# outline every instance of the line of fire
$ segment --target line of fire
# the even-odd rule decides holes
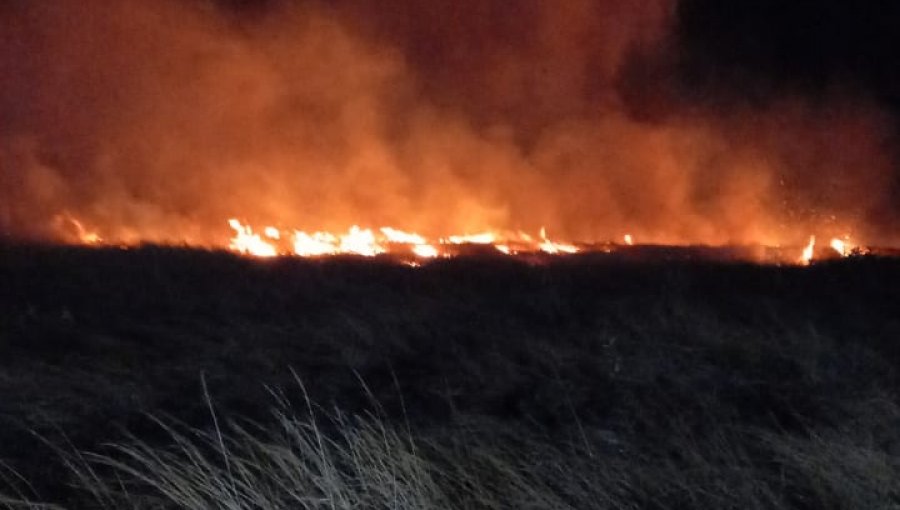
[[[330,257],[376,257],[414,266],[436,259],[466,256],[484,256],[513,257],[536,263],[546,262],[566,256],[587,256],[606,257],[612,260],[640,262],[674,260],[734,262],[805,266],[815,262],[867,256],[900,256],[900,250],[888,247],[875,247],[855,244],[850,236],[819,239],[811,234],[805,245],[771,246],[761,244],[719,245],[665,244],[644,242],[627,233],[617,240],[590,242],[553,239],[543,227],[535,234],[519,231],[488,231],[450,235],[434,238],[392,227],[366,228],[354,225],[343,232],[316,231],[311,232],[269,225],[258,227],[247,224],[236,218],[227,220],[232,236],[222,236],[222,244],[210,246],[183,244],[187,247],[227,250],[243,256],[262,259],[277,257],[321,258]],[[116,246],[127,249],[138,244],[108,242],[97,232],[70,215],[59,215],[56,224],[66,234],[69,244],[98,247]]]

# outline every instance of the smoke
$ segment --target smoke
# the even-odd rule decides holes
[[[819,98],[786,93],[763,105],[729,104],[692,100],[680,81],[676,6],[671,0],[552,0],[423,2],[412,0],[285,1],[216,3],[200,0],[95,0],[91,2],[13,0],[0,9],[0,162],[0,230],[8,236],[59,239],[74,235],[66,218],[76,219],[110,241],[184,242],[219,245],[228,237],[227,218],[308,230],[343,230],[352,224],[399,227],[434,236],[491,229],[536,230],[544,225],[555,235],[584,240],[618,239],[627,232],[644,241],[723,243],[734,242],[795,243],[814,233],[884,239],[891,222],[875,213],[884,210],[894,163],[886,148],[889,122],[872,100],[839,87]]]

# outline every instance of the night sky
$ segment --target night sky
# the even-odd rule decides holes
[[[678,36],[681,46],[683,82],[697,90],[696,98],[725,95],[731,100],[765,101],[786,91],[819,98],[835,87],[848,89],[856,93],[871,96],[895,113],[900,105],[900,58],[896,49],[900,46],[900,4],[890,1],[851,2],[834,0],[781,2],[773,0],[716,2],[708,0],[684,0],[678,6]]]

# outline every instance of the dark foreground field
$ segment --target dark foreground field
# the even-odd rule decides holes
[[[627,263],[575,258],[537,267],[488,257],[447,260],[416,268],[376,261],[251,261],[221,253],[152,248],[127,251],[29,247],[0,247],[0,413],[1,505],[25,498],[73,508],[632,508],[636,509],[787,508],[900,508],[900,261],[862,258],[800,268],[691,263]]]

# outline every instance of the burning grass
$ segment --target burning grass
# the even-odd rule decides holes
[[[547,255],[598,254],[620,253],[632,259],[635,252],[655,248],[693,252],[705,260],[715,253],[720,258],[734,262],[809,265],[813,260],[842,258],[886,250],[854,244],[849,234],[833,238],[824,247],[813,234],[804,245],[769,245],[762,243],[706,245],[693,243],[659,244],[646,240],[637,242],[632,234],[622,235],[622,242],[606,241],[570,241],[551,240],[545,227],[541,227],[536,236],[520,230],[490,230],[473,234],[457,234],[434,238],[391,227],[372,229],[353,225],[344,233],[324,231],[307,232],[268,225],[259,229],[233,218],[227,222],[233,233],[230,239],[205,246],[182,239],[180,246],[211,249],[224,249],[253,258],[272,258],[280,256],[319,258],[339,256],[366,257],[386,256],[408,264],[417,265],[435,258],[448,258],[471,254],[476,251],[530,259]],[[68,214],[57,216],[60,239],[76,245],[102,247],[116,246],[124,248],[139,246],[141,243],[107,240],[72,216]]]
[[[139,250],[9,247],[0,250],[0,361],[0,458],[32,484],[8,475],[2,493],[77,508],[888,508],[900,502],[900,419],[896,303],[900,301],[900,262],[862,256],[803,267],[774,267],[645,256],[633,261],[599,257],[548,258],[539,264],[498,256],[446,258],[413,269],[386,259],[247,259],[224,253],[147,247]]]

